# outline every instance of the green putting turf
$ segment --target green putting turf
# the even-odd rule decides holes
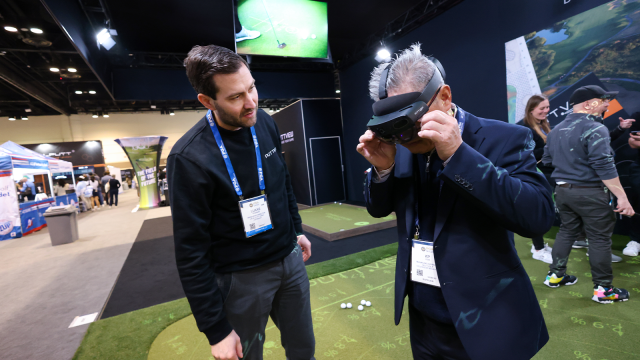
[[[393,278],[395,257],[384,257],[395,252],[394,246],[387,246],[309,266],[313,318],[317,344],[316,359],[411,359],[408,336],[408,320],[406,315],[398,327],[393,324]],[[640,322],[637,315],[640,311],[640,258],[624,257],[624,262],[613,265],[616,286],[628,289],[631,293],[631,301],[608,305],[598,304],[590,300],[592,289],[588,260],[585,249],[574,249],[570,257],[569,272],[580,278],[576,285],[551,290],[543,284],[548,268],[547,264],[531,259],[531,240],[516,236],[516,246],[535,289],[552,339],[534,359],[544,360],[587,359],[599,360],[640,359]],[[146,359],[153,360],[176,359],[211,359],[210,348],[204,336],[199,332],[189,311],[187,302],[183,299],[92,323],[74,359]],[[270,322],[267,328],[264,351],[265,359],[284,359],[284,352],[280,345],[278,329]],[[339,308],[340,302],[351,302],[355,308],[362,299],[370,300],[373,306],[362,312],[355,309],[343,310]],[[619,249],[623,244],[625,237],[614,238],[614,249]],[[555,236],[555,229],[547,235]]]
[[[335,233],[340,231],[354,229],[359,227],[397,220],[394,214],[381,218],[375,218],[370,215],[366,209],[345,204],[325,204],[327,205],[318,206],[299,211],[303,224],[307,225],[327,233]]]
[[[237,43],[237,52],[243,54],[320,58],[326,58],[328,53],[328,39],[327,4],[323,2],[306,0],[241,0],[238,9],[238,13],[241,24],[247,29],[258,31],[262,34],[258,38]],[[287,44],[285,48],[278,48],[278,42]],[[267,15],[267,9],[271,20],[271,23]],[[315,34],[315,39],[311,37]]]

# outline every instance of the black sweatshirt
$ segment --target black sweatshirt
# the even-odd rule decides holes
[[[176,260],[182,284],[200,331],[204,332],[212,346],[224,339],[232,330],[223,310],[222,296],[215,277],[215,273],[227,273],[245,270],[283,259],[294,250],[297,234],[302,234],[302,225],[285,162],[282,156],[279,132],[273,119],[262,110],[258,110],[255,128],[260,148],[267,195],[273,229],[246,239],[239,207],[239,198],[233,187],[222,156],[205,116],[175,144],[167,160],[167,166],[174,233]],[[245,200],[260,195],[255,149],[249,127],[232,132],[218,127],[237,177]]]

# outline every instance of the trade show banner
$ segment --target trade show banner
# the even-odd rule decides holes
[[[55,203],[53,199],[46,199],[38,201],[34,201],[20,204],[20,217],[22,225],[22,229],[23,235],[27,235],[43,228],[47,226],[44,216],[44,212]]]
[[[115,140],[123,149],[127,155],[133,167],[140,189],[140,198],[139,203],[140,209],[146,209],[158,207],[160,200],[160,195],[157,180],[157,171],[161,156],[162,149],[167,137],[163,136],[148,136],[144,137],[123,138]]]
[[[70,193],[72,194],[68,194],[61,196],[56,196],[55,199],[55,203],[57,206],[61,206],[72,205],[76,207],[79,210],[78,198],[76,193]]]
[[[0,241],[9,239],[18,238],[22,236],[19,208],[15,184],[12,178],[12,165],[10,156],[0,154]]]

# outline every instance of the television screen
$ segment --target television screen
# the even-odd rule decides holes
[[[627,118],[631,114],[640,110],[640,26],[640,0],[615,0],[545,27],[505,43],[507,76],[509,122],[514,123],[523,119],[527,102],[532,95],[543,93],[550,98],[550,111],[548,119],[552,127],[562,121],[572,110],[568,103],[569,97],[576,88],[586,85],[597,85],[609,91],[619,91],[618,97],[610,103],[609,111],[605,114],[605,124],[611,127],[617,126],[619,117]]]
[[[328,34],[327,3],[307,0],[235,0],[236,7],[236,45],[238,54],[280,56],[310,58],[328,58]]]

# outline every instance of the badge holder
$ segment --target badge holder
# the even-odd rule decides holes
[[[412,243],[411,264],[411,280],[413,281],[440,288],[441,286],[438,277],[435,261],[433,247],[434,242],[419,240],[419,229],[417,228],[413,239],[411,239]]]
[[[243,223],[245,235],[248,238],[269,230],[273,229],[273,225],[272,223],[266,194],[262,194],[262,195],[248,199],[239,201],[239,206]]]

